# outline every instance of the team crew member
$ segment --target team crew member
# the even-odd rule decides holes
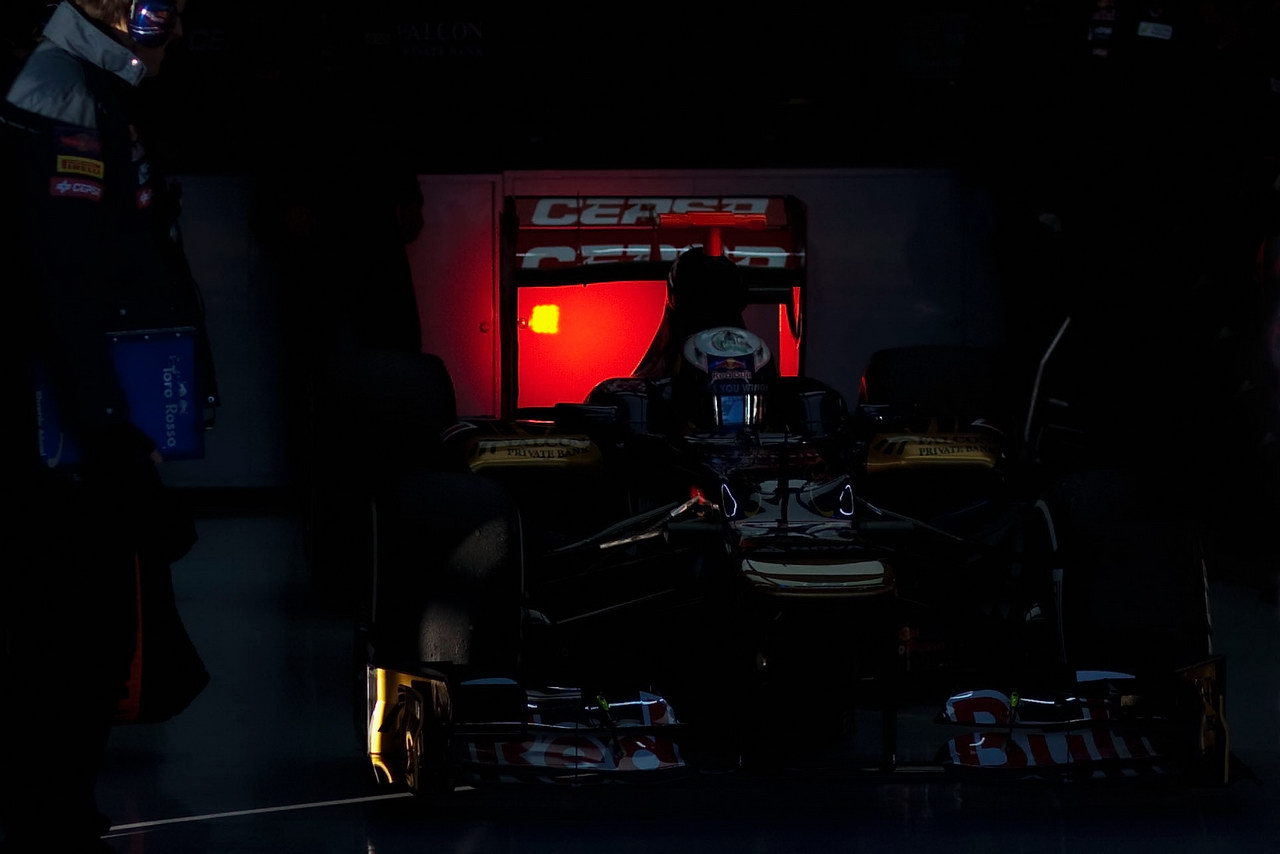
[[[137,556],[164,568],[187,552],[195,542],[194,526],[162,486],[157,446],[133,421],[108,348],[109,331],[194,326],[203,342],[202,311],[176,228],[176,202],[151,162],[134,120],[136,88],[160,69],[168,45],[182,34],[183,0],[81,0],[59,3],[0,106],[0,138],[4,146],[3,193],[13,246],[5,247],[8,363],[27,367],[6,397],[24,404],[26,442],[10,447],[9,470],[19,473],[14,529],[17,548],[0,571],[4,642],[0,725],[5,843],[10,851],[112,851],[99,837],[111,823],[97,809],[93,793],[109,730],[124,695],[134,646]],[[51,389],[67,440],[80,451],[72,461],[37,441],[36,388]],[[207,358],[200,384],[212,390]]]

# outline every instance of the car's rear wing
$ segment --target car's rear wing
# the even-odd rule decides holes
[[[711,254],[722,254],[741,265],[753,304],[790,304],[805,281],[805,212],[803,204],[793,196],[513,196],[506,198],[503,227],[505,280],[514,287],[574,284],[626,280],[664,280],[676,255],[693,245],[702,245]]]

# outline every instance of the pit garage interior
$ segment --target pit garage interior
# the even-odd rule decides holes
[[[649,9],[626,35],[585,18],[559,27],[521,14],[381,2],[362,13],[289,2],[249,23],[219,5],[193,0],[172,75],[153,82],[157,102],[186,85],[195,95],[156,119],[182,187],[184,242],[206,302],[223,403],[200,458],[165,462],[162,475],[196,514],[200,542],[173,570],[178,607],[212,680],[188,710],[168,722],[117,727],[99,783],[100,806],[115,822],[108,839],[120,852],[181,852],[654,851],[1052,851],[1273,852],[1280,849],[1280,610],[1277,603],[1280,429],[1280,120],[1280,14],[1275,3],[1018,3],[910,2],[899,11],[813,8],[682,21],[675,9]],[[422,229],[406,248],[424,351],[440,355],[454,382],[460,417],[499,415],[505,391],[499,332],[505,270],[503,212],[511,197],[558,199],[605,223],[626,215],[628,200],[794,198],[803,203],[806,298],[802,369],[854,401],[871,353],[906,343],[1007,347],[1035,364],[1067,313],[1087,318],[1095,346],[1079,370],[1099,382],[1098,406],[1116,406],[1117,440],[1186,474],[1187,499],[1204,509],[1214,651],[1226,657],[1231,752],[1239,760],[1229,785],[1188,787],[1155,781],[939,780],[870,773],[824,756],[767,775],[719,774],[664,785],[517,787],[459,793],[438,805],[376,787],[350,713],[351,615],[314,570],[297,471],[323,479],[327,460],[300,455],[299,423],[341,417],[342,399],[307,399],[295,349],[317,307],[360,299],[360,280],[325,281],[322,263],[300,276],[265,219],[372,179],[394,154],[422,194]],[[413,438],[391,433],[357,452],[373,466],[395,458]],[[333,129],[335,104],[362,130]],[[253,121],[231,120],[241,91]],[[353,209],[340,226],[359,234]]]

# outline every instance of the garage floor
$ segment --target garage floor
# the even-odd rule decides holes
[[[1155,785],[874,781],[836,772],[816,776],[792,772],[768,779],[716,775],[660,786],[455,793],[453,801],[434,805],[377,792],[354,733],[345,680],[350,653],[350,627],[313,596],[303,561],[298,518],[285,508],[269,507],[257,512],[202,512],[199,545],[175,569],[175,584],[188,627],[212,675],[212,683],[185,713],[166,723],[116,729],[100,784],[100,803],[114,821],[110,842],[128,854],[247,852],[334,854],[406,852],[532,852],[704,850],[753,852],[841,851],[1160,852],[1280,852],[1280,618],[1271,581],[1259,585],[1256,573],[1212,581],[1218,649],[1227,655],[1231,688],[1229,712],[1234,751],[1258,778],[1207,791]]]

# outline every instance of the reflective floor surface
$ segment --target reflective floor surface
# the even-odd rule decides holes
[[[399,852],[610,852],[932,852],[1217,852],[1275,854],[1280,848],[1280,614],[1266,585],[1216,580],[1212,583],[1219,650],[1227,655],[1231,690],[1228,711],[1234,751],[1257,777],[1218,789],[1192,789],[1156,784],[1080,784],[875,780],[836,770],[760,777],[721,775],[645,787],[563,788],[460,792],[437,804],[376,791],[354,730],[348,697],[349,625],[319,603],[308,584],[297,519],[289,512],[207,515],[199,519],[201,542],[175,569],[175,585],[188,627],[212,675],[211,684],[187,711],[169,722],[118,728],[113,735],[99,789],[100,805],[113,819],[110,843],[127,854],[195,854],[202,852],[304,852],[308,854],[395,854]]]

